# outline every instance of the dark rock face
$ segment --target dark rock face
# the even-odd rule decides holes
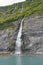
[[[12,45],[15,45],[17,36],[19,24],[21,22],[18,20],[11,23],[14,25],[14,28],[9,28],[2,30],[0,30],[0,51],[4,51],[4,50],[8,51],[8,48],[11,47],[12,47]],[[16,46],[14,46],[14,47],[15,47]]]
[[[23,47],[25,48],[23,48],[25,51],[26,52],[38,54],[42,54],[43,52],[43,16],[37,16],[31,15],[30,17],[26,17],[24,20],[23,27],[23,32],[22,30],[23,34],[23,37],[20,38],[23,38],[22,41],[24,45]],[[16,20],[18,21],[11,22],[13,23],[15,28],[9,28],[2,30],[0,30],[0,51],[3,50],[8,50],[8,49],[10,45],[11,44],[15,44],[16,42],[17,35],[20,23],[21,20]],[[14,45],[14,47],[15,47],[15,46]]]
[[[24,44],[26,45],[25,50],[31,53],[37,53],[35,54],[40,53],[42,53],[43,51],[43,16],[29,16],[31,17],[26,17],[24,21],[23,31],[24,35]]]

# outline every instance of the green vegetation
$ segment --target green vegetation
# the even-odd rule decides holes
[[[15,45],[12,39],[10,39],[9,42],[9,46],[8,51],[14,51],[15,49]]]
[[[22,51],[25,51],[26,49],[26,44],[22,43],[24,44],[21,46]]]
[[[5,28],[5,23],[7,25],[16,20],[20,18],[23,18],[25,16],[31,16],[29,15],[37,13],[39,15],[43,15],[43,0],[27,0],[24,2],[15,4],[8,6],[4,7],[0,7],[0,29],[3,29],[4,26]],[[1,27],[2,27],[3,28],[1,28]]]

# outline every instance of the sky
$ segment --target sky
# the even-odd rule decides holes
[[[18,2],[22,2],[26,0],[0,0],[0,6],[5,6],[13,4]]]

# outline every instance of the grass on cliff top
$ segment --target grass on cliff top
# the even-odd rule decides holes
[[[14,5],[9,6],[5,7],[1,7],[4,9],[8,8],[7,9],[5,12],[0,12],[0,27],[2,26],[2,28],[4,27],[1,25],[5,24],[6,22],[7,24],[11,23],[11,22],[16,20],[20,18],[23,18],[25,16],[30,16],[31,14],[38,13],[39,15],[43,15],[43,0],[35,0],[37,1],[33,0],[33,1],[26,0],[26,2],[16,4],[16,8],[14,10]],[[12,8],[12,6],[13,6],[13,7]]]

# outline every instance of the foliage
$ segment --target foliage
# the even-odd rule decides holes
[[[15,47],[15,45],[13,41],[13,40],[10,39],[9,42],[9,46],[8,50],[10,51],[14,51]]]
[[[19,3],[14,4],[9,6],[4,7],[0,7],[0,28],[1,26],[1,25],[6,23],[10,22],[10,23],[18,19],[19,18],[26,16],[30,16],[31,14],[38,13],[40,15],[38,12],[42,13],[40,12],[42,12],[43,15],[43,0],[26,0],[25,2]]]

